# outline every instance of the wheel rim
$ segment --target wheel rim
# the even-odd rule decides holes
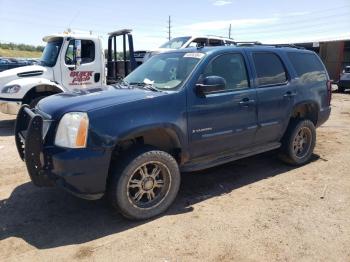
[[[169,169],[162,163],[154,161],[149,161],[136,168],[133,173],[128,182],[127,189],[128,200],[134,207],[142,209],[148,209],[153,208],[157,206],[164,200],[168,193],[170,188],[171,182],[171,178]]]
[[[311,131],[310,129],[306,127],[303,127],[299,129],[293,141],[293,149],[294,153],[297,158],[302,158],[306,156],[309,152],[309,150],[311,146],[312,140],[312,136]]]

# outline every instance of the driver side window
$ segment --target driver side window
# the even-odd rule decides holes
[[[95,58],[95,45],[93,41],[89,40],[82,40],[81,43],[81,64],[94,62]],[[65,56],[65,63],[68,65],[74,65],[74,56],[75,40],[70,40]]]
[[[249,84],[244,59],[241,54],[224,54],[217,57],[210,62],[207,66],[202,77],[202,78],[209,76],[218,76],[224,78],[226,82],[226,90],[235,90],[239,89],[248,88]]]
[[[73,65],[74,63],[74,45],[75,41],[74,40],[70,40],[65,56],[65,63],[68,65]]]

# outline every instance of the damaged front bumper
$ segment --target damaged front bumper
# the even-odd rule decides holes
[[[25,162],[30,178],[35,185],[40,187],[57,185],[62,187],[78,197],[90,200],[99,199],[104,195],[108,173],[111,152],[104,150],[99,150],[86,148],[80,149],[70,149],[58,147],[45,142],[48,136],[47,131],[51,126],[50,120],[45,119],[42,115],[36,113],[24,104],[19,111],[16,122],[15,131],[15,137],[17,149],[21,159]]]

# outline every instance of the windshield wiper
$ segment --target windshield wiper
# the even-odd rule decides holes
[[[150,90],[151,91],[162,92],[161,90],[157,88],[152,84],[141,82],[131,82],[133,83],[129,83],[129,85],[132,85],[143,88],[144,89]]]

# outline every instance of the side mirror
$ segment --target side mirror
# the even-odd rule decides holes
[[[219,76],[206,76],[201,82],[196,84],[196,93],[201,96],[205,96],[207,94],[215,93],[223,91],[226,89],[226,80],[223,78]]]
[[[76,68],[80,66],[82,58],[81,57],[81,48],[82,50],[81,40],[75,40],[74,47],[74,63]]]

